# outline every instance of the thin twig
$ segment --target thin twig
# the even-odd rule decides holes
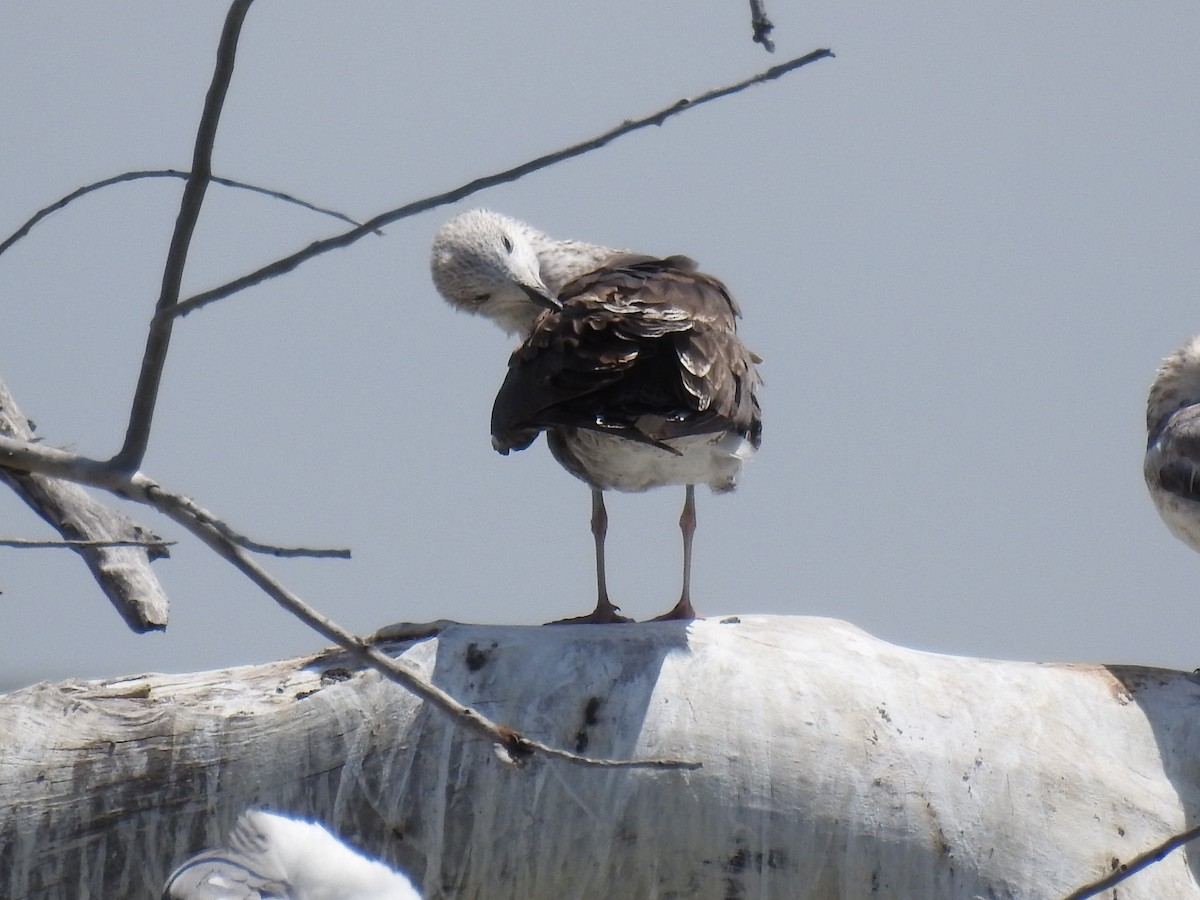
[[[188,497],[172,491],[139,472],[123,473],[101,462],[47,446],[0,436],[0,466],[66,478],[110,490],[118,495],[154,507],[200,538],[204,543],[237,568],[288,612],[371,668],[450,715],[453,720],[482,737],[503,747],[515,762],[536,753],[578,764],[611,768],[690,769],[700,768],[699,762],[667,759],[614,760],[586,757],[527,738],[507,726],[497,724],[433,684],[405,660],[394,659],[373,646],[369,640],[354,635],[304,602],[225,536],[217,517]]]
[[[233,543],[249,551],[279,558],[327,558],[352,559],[352,551],[348,548],[324,548],[290,547],[268,544],[256,541],[224,527],[221,532]]]
[[[78,188],[51,204],[39,210],[6,239],[0,243],[0,255],[30,232],[32,228],[49,215],[62,209],[74,201],[97,190],[118,184],[145,179],[170,178],[187,179],[191,173],[173,169],[130,171],[106,178]],[[211,182],[232,188],[262,194],[342,221],[352,225],[360,224],[356,219],[337,211],[325,208],[283,192],[219,176],[211,175]]]
[[[4,547],[20,549],[50,549],[63,548],[67,549],[117,547],[133,547],[152,548],[160,550],[173,546],[178,542],[170,540],[40,540],[32,539],[0,539],[0,547]]]
[[[155,319],[183,316],[208,304],[293,270],[303,263],[321,254],[353,243],[365,235],[386,225],[434,208],[456,202],[487,188],[514,181],[533,172],[602,147],[620,137],[645,127],[661,125],[670,117],[708,102],[778,78],[791,71],[834,54],[829,49],[819,49],[733,84],[711,90],[692,98],[685,98],[648,116],[626,122],[598,136],[494,174],[482,177],[449,191],[419,200],[381,214],[344,233],[313,242],[303,249],[220,286],[195,295],[159,312]]]
[[[159,315],[177,304],[190,243],[211,175],[212,152],[221,111],[233,73],[237,43],[243,22],[252,0],[234,0],[227,15],[217,50],[217,61],[198,127],[191,170],[185,186],[164,269],[161,291],[149,332],[124,443],[121,449],[109,462],[113,467],[125,471],[134,471],[140,466],[147,448],[162,373],[170,340],[172,318]]]
[[[258,542],[237,531],[185,496],[178,494],[176,502],[184,506],[196,520],[215,529],[232,543],[250,551],[283,558],[307,557],[312,558],[335,558],[348,559],[352,557],[351,550],[342,548],[318,548],[286,547]]]
[[[1172,851],[1195,839],[1200,837],[1200,824],[1173,836],[1155,847],[1136,857],[1128,863],[1121,865],[1109,876],[1083,886],[1066,896],[1063,900],[1084,900],[1095,896],[1127,879],[1137,872],[1161,860]]]
[[[763,0],[749,0],[752,20],[753,36],[753,41],[759,43],[769,52],[774,52],[775,46],[770,34],[774,27],[766,12]]]

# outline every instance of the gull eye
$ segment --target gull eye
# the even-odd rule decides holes
[[[502,237],[502,241],[506,252],[510,254],[513,250],[513,243],[509,237],[506,235]]]
[[[470,302],[476,305],[482,305],[490,299],[490,294],[486,293],[482,293],[472,298]]]

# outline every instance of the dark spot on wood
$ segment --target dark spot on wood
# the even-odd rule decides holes
[[[788,857],[786,851],[781,849],[770,849],[765,853],[756,851],[752,853],[745,848],[739,848],[727,861],[723,867],[727,872],[736,874],[741,873],[751,868],[755,871],[761,872],[765,869],[785,869],[788,863]]]
[[[575,753],[584,753],[589,743],[588,728],[596,725],[599,721],[598,713],[603,701],[602,697],[592,696],[585,703],[583,711],[583,725],[575,737]]]
[[[294,699],[299,700],[305,699],[319,692],[320,688],[316,688],[308,690],[302,691],[295,693]]]
[[[332,667],[323,671],[320,676],[320,681],[322,686],[343,682],[352,679],[354,674],[351,670],[345,667]]]
[[[593,695],[588,699],[584,709],[584,721],[585,725],[592,726],[596,725],[598,721],[597,713],[602,703],[602,699]]]
[[[469,643],[465,653],[465,659],[468,669],[473,672],[482,668],[489,660],[489,653],[485,650],[481,650],[476,643]]]

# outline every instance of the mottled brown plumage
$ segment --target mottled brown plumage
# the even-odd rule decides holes
[[[762,421],[755,391],[759,381],[754,364],[760,361],[736,336],[737,305],[721,282],[695,270],[695,262],[679,255],[663,259],[631,255],[568,283],[558,297],[563,309],[543,315],[524,344],[514,352],[492,411],[493,444],[502,452],[527,448],[540,430],[587,429],[651,445],[659,451],[679,455],[666,441],[687,436],[733,432],[759,447]],[[565,441],[550,439],[559,461],[583,480],[603,488],[571,459],[561,457]]]

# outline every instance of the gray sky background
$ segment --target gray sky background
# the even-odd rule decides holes
[[[743,307],[746,341],[764,357],[765,444],[734,495],[699,494],[695,598],[701,612],[836,616],[897,644],[963,655],[1200,666],[1200,560],[1160,523],[1141,483],[1145,392],[1160,359],[1200,327],[1200,62],[1200,9],[1194,4],[770,4],[779,50],[771,57],[753,43],[743,0],[697,2],[350,4],[260,2],[251,7],[215,150],[216,174],[284,190],[362,218],[522,161],[820,46],[838,56],[460,204],[415,217],[178,323],[145,470],[264,542],[353,547],[353,561],[270,561],[271,570],[323,611],[361,633],[390,622],[440,619],[525,625],[588,611],[594,601],[587,489],[557,467],[542,443],[506,459],[490,450],[487,420],[512,342],[487,322],[453,314],[430,286],[426,256],[433,231],[457,210],[482,204],[556,234],[664,254],[685,252],[727,282]],[[0,231],[6,235],[40,207],[87,182],[135,168],[187,168],[224,11],[212,3],[4,4],[0,49]],[[0,259],[0,370],[47,442],[106,457],[120,442],[182,182],[160,180],[108,188],[54,215]],[[71,553],[0,550],[0,686],[40,679],[212,668],[300,654],[324,644],[174,524],[137,507],[133,514],[181,544],[156,567],[173,600],[166,634],[131,635]],[[340,224],[289,205],[212,186],[192,248],[184,291],[203,290],[341,229]],[[678,594],[680,488],[610,499],[610,584],[615,601],[639,619],[667,610]],[[0,533],[39,538],[52,533],[13,496],[0,496]]]

